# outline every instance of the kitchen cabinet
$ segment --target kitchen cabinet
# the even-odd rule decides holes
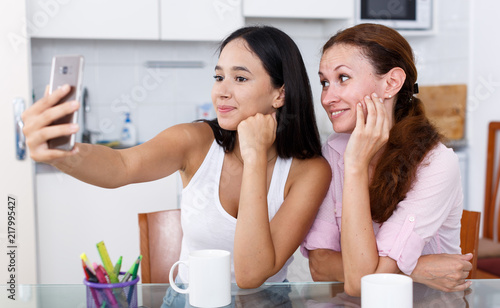
[[[244,20],[241,7],[242,3],[241,0],[216,0],[212,1],[200,0],[183,1],[171,0],[160,0],[161,32],[161,40],[190,40],[213,41],[220,41],[236,29],[244,26]]]
[[[159,39],[159,27],[158,0],[108,0],[104,1],[98,0],[27,0],[27,28],[29,37],[46,38],[68,38],[91,39]]]
[[[36,206],[37,220],[37,256],[40,267],[38,283],[47,284],[70,284],[81,283],[83,274],[79,258],[82,253],[86,253],[89,259],[94,262],[101,263],[95,244],[104,240],[113,263],[123,255],[123,267],[128,269],[140,253],[139,238],[138,213],[178,208],[178,195],[180,191],[180,178],[177,173],[165,178],[156,181],[130,185],[114,189],[106,189],[87,184],[58,171],[40,173],[36,174],[37,200]]]
[[[310,0],[306,3],[302,0],[244,0],[243,5],[243,13],[244,17],[253,17],[258,18],[262,17],[271,18],[295,18],[318,19],[348,19],[353,18],[354,10],[354,4],[353,0]]]
[[[245,25],[245,17],[254,18],[291,18],[314,19],[349,19],[353,17],[354,5],[353,0],[311,0],[305,6],[302,0],[215,0],[211,1],[201,0],[182,1],[166,0],[108,0],[104,1],[96,0],[27,0],[27,17],[26,24],[28,37],[43,38],[109,39],[150,40],[173,40],[220,41],[233,31]]]
[[[184,1],[162,0],[145,0],[141,1],[129,0],[109,0],[105,1],[93,0],[48,0],[44,1],[28,0],[28,36],[40,38],[112,39],[188,40],[219,41],[234,30],[244,25],[244,19],[242,15],[241,0],[217,0],[213,1],[199,0]]]

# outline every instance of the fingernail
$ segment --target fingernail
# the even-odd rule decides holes
[[[67,91],[70,89],[70,85],[68,84],[66,84],[62,86],[62,90]]]
[[[379,96],[375,93],[373,93],[374,98],[375,97],[377,97]]]
[[[78,101],[71,101],[70,103],[72,107],[77,107],[79,105]]]
[[[70,125],[70,129],[73,133],[74,132],[78,131],[79,126],[77,125],[79,124],[72,124]]]

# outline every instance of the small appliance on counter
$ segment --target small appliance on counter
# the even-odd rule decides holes
[[[88,102],[88,89],[84,86],[82,93],[82,106],[83,110],[82,115],[82,134],[81,139],[82,143],[95,143],[92,136],[94,136],[100,134],[99,132],[89,130],[88,127],[88,113],[90,113],[90,106]]]

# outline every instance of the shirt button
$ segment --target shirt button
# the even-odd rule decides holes
[[[409,216],[409,221],[412,222],[416,219],[412,216],[410,218]]]

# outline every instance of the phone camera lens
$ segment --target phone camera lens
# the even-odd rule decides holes
[[[64,66],[60,67],[60,72],[63,74],[67,74],[68,72],[68,68],[67,66]]]

